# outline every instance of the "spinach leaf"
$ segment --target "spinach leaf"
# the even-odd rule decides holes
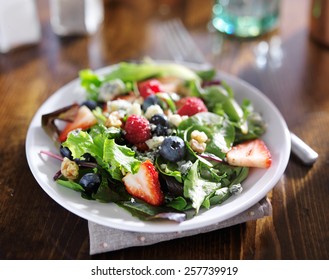
[[[192,207],[194,208],[197,214],[205,199],[207,197],[221,187],[221,182],[212,182],[202,178],[199,172],[199,168],[209,168],[205,165],[199,166],[200,161],[198,159],[193,165],[186,177],[184,184],[184,197],[191,199],[192,203]]]
[[[131,201],[117,202],[117,205],[125,209],[130,212],[133,216],[137,217],[142,220],[165,219],[177,222],[181,222],[185,220],[187,215],[183,212],[178,212],[174,211],[174,209],[163,206],[164,207],[155,207],[143,202],[139,200],[133,200],[135,201]]]
[[[215,86],[210,86],[205,88],[202,92],[202,97],[204,100],[208,109],[213,112],[217,113],[218,112],[222,113],[222,109],[230,120],[244,133],[248,133],[248,128],[244,113],[241,107],[234,98],[232,90],[227,86],[217,85],[213,85]]]
[[[183,138],[187,142],[189,142],[191,137],[190,136],[194,130],[198,130],[203,132],[207,135],[208,139],[206,148],[205,152],[213,154],[222,159],[224,158],[226,153],[231,147],[234,141],[235,137],[235,128],[225,117],[217,115],[213,113],[209,112],[202,112],[204,113],[199,113],[181,122],[178,128],[178,135]]]
[[[188,203],[186,199],[184,197],[180,196],[174,198],[165,204],[168,206],[181,211],[188,210],[186,209],[190,208]]]
[[[84,191],[83,187],[79,184],[71,180],[57,179],[56,182],[63,186],[79,192],[84,192]]]
[[[237,184],[241,183],[244,179],[246,179],[249,173],[249,168],[247,167],[237,167],[228,165],[224,163],[219,163],[214,166],[213,169],[217,170],[218,174],[222,174],[221,181],[222,187],[230,187]]]
[[[182,173],[178,170],[178,165],[177,163],[165,161],[161,156],[157,157],[155,164],[156,163],[157,170],[164,174],[165,175],[173,177],[179,182],[182,183],[183,181],[182,177]]]
[[[237,129],[236,132],[236,136],[235,143],[239,143],[245,141],[258,138],[265,133],[265,132],[267,128],[266,124],[264,120],[258,112],[255,112],[253,107],[250,101],[248,100],[244,100],[242,104],[242,108],[244,112],[245,118],[247,122],[248,128],[248,133],[243,133],[241,130]]]
[[[96,193],[92,194],[92,198],[101,202],[110,202],[127,201],[131,199],[131,197],[126,191],[124,185],[120,182],[112,180],[112,179],[109,175],[105,170],[100,169],[99,171],[101,175],[102,180],[100,185]]]

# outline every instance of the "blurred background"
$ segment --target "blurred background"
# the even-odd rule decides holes
[[[45,76],[40,80],[54,79],[64,84],[77,76],[78,71],[84,68],[90,68],[95,69],[125,60],[139,60],[146,56],[155,59],[174,59],[164,44],[166,39],[159,30],[165,20],[176,18],[180,18],[206,59],[213,64],[215,68],[234,74],[250,82],[271,97],[275,104],[279,105],[273,87],[267,88],[262,82],[261,76],[271,75],[273,83],[285,84],[285,80],[297,81],[299,76],[326,72],[319,69],[312,71],[305,69],[304,64],[309,60],[316,62],[312,67],[319,68],[328,68],[328,52],[305,52],[305,48],[312,49],[323,49],[309,39],[311,1],[284,0],[280,2],[279,13],[279,21],[277,27],[273,30],[255,38],[243,39],[224,35],[216,30],[211,23],[213,12],[214,0],[134,0],[103,0],[104,13],[103,19],[97,29],[90,34],[73,34],[65,36],[57,35],[51,25],[50,1],[36,0],[36,12],[40,21],[40,37],[34,44],[13,49],[6,53],[0,53],[0,71],[4,73],[18,67],[30,67],[25,72],[34,75]],[[289,71],[290,64],[285,62],[284,57],[299,57],[295,60],[294,71]],[[295,98],[292,92],[286,97],[290,101]],[[50,88],[45,91],[47,96],[56,89]],[[281,75],[283,67],[287,69],[288,74]],[[60,86],[47,83],[47,86]],[[43,61],[36,62],[39,57]],[[298,9],[292,8],[298,4]],[[62,0],[57,2],[67,2]],[[306,40],[307,44],[302,44]],[[281,90],[290,90],[286,88]]]

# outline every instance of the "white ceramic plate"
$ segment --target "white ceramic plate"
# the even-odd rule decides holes
[[[263,138],[272,154],[272,166],[268,169],[254,169],[250,172],[250,176],[243,182],[243,191],[240,195],[231,197],[221,205],[213,207],[209,210],[202,211],[192,219],[179,223],[163,221],[155,221],[145,222],[134,217],[128,212],[113,203],[103,203],[82,199],[79,193],[56,184],[52,179],[55,172],[59,170],[60,164],[58,160],[40,154],[41,149],[58,153],[52,141],[41,128],[41,116],[74,102],[84,100],[84,94],[77,79],[64,86],[54,93],[39,109],[33,118],[28,130],[26,142],[26,153],[29,166],[36,180],[46,193],[59,204],[76,215],[99,224],[123,230],[139,232],[169,232],[190,230],[199,228],[223,221],[237,215],[260,201],[276,184],[284,172],[288,162],[290,153],[290,135],[285,122],[280,113],[267,97],[255,88],[243,81],[237,78],[224,73],[218,73],[219,78],[226,81],[233,89],[237,100],[241,102],[245,98],[249,99],[254,105],[256,111],[260,112],[268,125],[268,129]],[[98,73],[105,73],[112,70],[113,66],[101,69]]]

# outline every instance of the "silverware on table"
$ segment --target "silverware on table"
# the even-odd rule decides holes
[[[173,19],[175,20],[170,20],[161,25],[161,31],[164,35],[165,38],[164,43],[166,47],[175,61],[180,62],[189,62],[201,64],[203,68],[207,69],[213,67],[207,61],[202,53],[195,43],[191,36],[185,27],[180,19]],[[291,152],[296,156],[306,165],[312,165],[316,161],[318,157],[318,153],[313,150],[313,149],[297,136],[294,133],[290,132],[291,138]]]
[[[301,139],[296,135],[294,133],[290,132],[291,136],[291,149],[292,153],[298,157],[305,165],[311,165],[316,161],[318,157],[318,153],[316,152],[308,145]]]

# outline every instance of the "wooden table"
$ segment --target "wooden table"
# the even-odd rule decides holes
[[[211,1],[188,1],[165,0],[105,1],[106,9],[104,25],[98,33],[89,37],[60,38],[53,34],[49,22],[48,1],[38,0],[38,7],[42,24],[42,40],[38,45],[20,49],[7,54],[0,54],[0,130],[2,134],[0,141],[0,259],[329,259],[329,132],[329,49],[318,45],[309,39],[309,0],[282,0],[281,19],[279,30],[256,40],[240,41],[223,39],[219,34],[207,28],[211,15]],[[312,146],[320,155],[318,161],[311,167],[303,166],[293,155],[281,180],[269,194],[273,207],[273,216],[212,232],[144,247],[132,248],[90,256],[87,221],[69,212],[55,202],[39,187],[28,166],[25,154],[25,138],[30,121],[41,104],[59,88],[76,77],[79,70],[85,68],[98,68],[124,60],[137,59],[147,56],[158,59],[168,59],[172,58],[158,44],[161,35],[154,30],[164,19],[180,16],[207,58],[219,69],[238,76],[260,89],[279,108],[290,129]],[[264,44],[272,50],[265,55],[261,51]]]

